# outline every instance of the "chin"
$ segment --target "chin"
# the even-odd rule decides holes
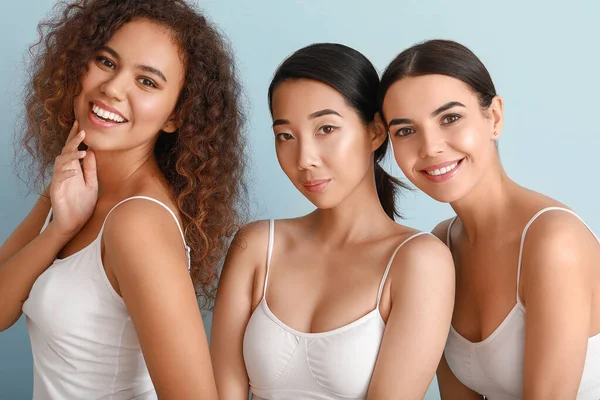
[[[434,190],[431,188],[425,188],[415,185],[428,196],[437,201],[443,203],[452,203],[458,200],[464,196],[463,191],[458,188],[450,188],[452,187],[443,188],[439,187]]]
[[[340,202],[336,199],[330,198],[332,197],[324,196],[323,194],[316,196],[314,194],[308,195],[304,192],[303,194],[313,205],[319,209],[324,210],[333,208],[337,206]]]
[[[443,203],[451,203],[459,199],[455,196],[452,196],[447,193],[426,193],[428,196],[437,201]]]
[[[466,193],[463,182],[457,181],[454,177],[445,182],[438,183],[432,182],[422,176],[406,175],[411,184],[429,197],[441,203],[452,203],[463,197]]]

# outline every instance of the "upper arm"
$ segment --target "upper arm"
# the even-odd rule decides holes
[[[223,399],[247,399],[249,387],[248,377],[243,358],[243,336],[253,308],[253,289],[257,267],[261,264],[265,265],[268,237],[268,222],[260,221],[246,226],[239,231],[230,248],[222,271],[214,309],[211,336],[211,351],[219,395]]]
[[[451,370],[444,356],[443,355],[437,370],[437,379],[441,400],[483,400],[483,396],[475,392],[467,387],[458,380]]]
[[[17,227],[7,239],[0,247],[0,264],[10,258],[38,236],[49,213],[51,206],[50,199],[42,194],[39,198],[30,212],[24,220]]]
[[[186,254],[180,233],[171,215],[160,206],[150,201],[129,201],[117,207],[107,220],[103,237],[105,246],[104,261],[106,268],[112,270],[117,280],[122,297],[133,322],[150,375],[160,399],[217,399],[216,391],[205,332],[193,285],[187,270]]]
[[[392,308],[386,326],[382,343],[368,393],[370,399],[398,398],[407,399],[422,399],[434,376],[436,368],[439,363],[449,330],[454,301],[454,271],[452,258],[446,246],[434,237],[428,236],[421,236],[407,243],[398,254],[390,271]]]
[[[575,398],[581,380],[590,329],[592,291],[592,270],[600,256],[600,246],[584,225],[572,215],[565,213],[548,213],[540,217],[529,229],[524,245],[521,273],[521,283],[523,299],[526,303],[526,331],[524,373],[524,399],[552,399]]]

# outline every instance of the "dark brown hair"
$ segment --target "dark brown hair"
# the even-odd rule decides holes
[[[369,60],[359,52],[345,45],[333,43],[317,43],[299,49],[286,59],[277,69],[268,90],[268,101],[271,114],[273,93],[277,86],[286,80],[301,79],[309,79],[323,83],[331,87],[341,94],[347,104],[357,112],[364,124],[373,123],[377,110],[377,96],[379,85],[379,79],[377,71]],[[408,188],[399,180],[391,176],[381,167],[380,163],[385,156],[389,143],[389,136],[374,153],[376,188],[381,205],[388,216],[392,219],[396,216],[401,217],[395,203],[397,192],[401,189]]]
[[[463,45],[453,41],[437,39],[417,44],[401,52],[386,68],[381,80],[378,97],[379,108],[382,112],[383,101],[387,92],[392,84],[406,77],[434,74],[446,75],[457,79],[463,82],[477,95],[480,107],[484,110],[488,108],[497,93],[489,73],[485,66],[473,52]]]
[[[241,94],[230,49],[220,33],[200,12],[182,0],[77,0],[57,4],[53,15],[38,26],[40,40],[30,48],[32,59],[29,83],[25,91],[26,108],[22,141],[31,158],[30,169],[36,190],[42,190],[47,183],[55,157],[59,155],[74,121],[73,100],[81,92],[81,79],[99,47],[107,43],[117,30],[125,24],[136,19],[147,19],[168,28],[179,48],[185,68],[185,80],[175,108],[174,119],[180,128],[174,135],[161,132],[153,150],[161,170],[169,183],[184,224],[186,240],[191,249],[191,275],[198,292],[208,300],[213,298],[218,268],[230,239],[241,224],[241,212],[246,208],[244,198],[247,191],[243,183],[244,141],[241,131],[244,120],[241,109]]]

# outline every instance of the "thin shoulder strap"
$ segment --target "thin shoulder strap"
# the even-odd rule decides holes
[[[450,222],[447,229],[447,234],[446,243],[448,248],[451,248],[451,229],[458,216],[455,216]]]
[[[517,289],[516,298],[518,303],[522,304],[519,294],[519,288],[522,258],[524,242],[526,237],[526,234],[529,228],[537,218],[546,212],[556,210],[560,211],[564,211],[575,216],[575,217],[581,221],[592,234],[600,244],[600,239],[596,236],[589,226],[576,213],[571,210],[565,208],[559,207],[547,207],[537,212],[529,221],[526,225],[523,231],[521,238],[520,245],[518,262],[517,281]]]
[[[128,201],[136,199],[142,199],[151,201],[161,206],[169,212],[175,221],[176,223],[183,241],[184,247],[186,251],[186,255],[188,264],[188,273],[190,270],[190,261],[191,263],[190,249],[187,245],[185,240],[185,236],[183,230],[175,213],[167,206],[163,203],[156,199],[150,197],[144,196],[132,196],[121,201],[114,206],[107,214],[103,223],[100,233],[102,234],[105,224],[108,218],[113,211],[120,205]]]
[[[419,232],[412,235],[399,244],[393,253],[387,265],[381,281],[379,287],[377,298],[377,308],[379,308],[381,298],[385,282],[389,273],[389,271],[392,265],[396,255],[402,246],[411,240],[419,236],[424,235],[432,235],[428,232]]]
[[[52,207],[49,211],[44,223],[40,231],[41,234],[48,226],[50,222],[52,215]]]
[[[272,255],[274,239],[274,220],[270,218],[269,223],[269,233],[267,253],[267,257],[266,272],[263,293],[263,299],[267,298],[266,297],[267,287],[269,274],[270,266]]]

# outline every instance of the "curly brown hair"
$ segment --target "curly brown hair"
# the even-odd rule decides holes
[[[178,208],[183,219],[186,240],[191,249],[191,275],[199,295],[209,302],[213,297],[220,263],[224,256],[230,239],[242,223],[247,191],[243,179],[243,170],[245,164],[241,89],[237,79],[231,50],[220,32],[196,9],[182,0],[77,0],[57,3],[50,17],[38,25],[39,41],[30,47],[32,61],[29,81],[25,91],[26,108],[24,117],[22,142],[30,157],[28,167],[37,191],[47,185],[55,157],[60,154],[74,120],[74,98],[81,92],[81,77],[87,72],[88,64],[100,47],[107,43],[116,31],[125,24],[136,19],[148,19],[168,28],[179,46],[185,68],[185,80],[176,105],[174,119],[180,127],[175,135],[160,132],[154,151],[161,170],[170,184]]]

